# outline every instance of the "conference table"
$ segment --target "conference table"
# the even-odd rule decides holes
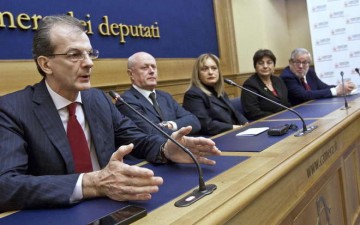
[[[142,202],[118,202],[105,198],[87,200],[71,207],[56,209],[23,210],[0,214],[0,224],[37,224],[87,224],[96,219],[129,205],[137,205],[145,208],[148,214],[132,224],[243,224],[247,225],[294,224],[298,225],[307,224],[360,224],[360,198],[360,93],[346,97],[349,107],[345,109],[344,98],[340,97],[310,101],[292,108],[302,116],[306,126],[315,125],[316,129],[302,136],[297,136],[304,125],[294,112],[284,111],[250,123],[238,129],[229,131],[212,137],[218,148],[222,151],[222,155],[214,158],[218,163],[214,166],[201,166],[206,184],[214,184],[218,187],[214,192],[203,197],[188,207],[176,207],[174,203],[198,188],[198,173],[195,164],[176,164],[156,165],[134,159],[128,159],[126,163],[137,165],[152,169],[157,176],[163,176],[164,183],[150,201]],[[238,134],[251,128],[277,127],[293,123],[299,130],[289,129],[286,134],[279,136],[269,136],[266,131],[252,136],[239,136]]]

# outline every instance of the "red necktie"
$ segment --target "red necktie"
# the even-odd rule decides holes
[[[71,149],[75,166],[75,172],[81,173],[84,172],[88,172],[93,171],[91,162],[90,153],[86,138],[83,130],[77,119],[75,114],[77,103],[75,102],[67,106],[69,113],[69,120],[67,126],[67,134]]]
[[[309,91],[310,90],[311,90],[310,86],[306,83],[304,78],[300,78],[300,80],[305,89]]]

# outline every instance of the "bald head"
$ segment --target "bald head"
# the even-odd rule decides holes
[[[132,83],[141,88],[147,90],[151,91],[154,90],[157,84],[157,79],[158,77],[156,61],[154,57],[148,53],[144,52],[137,52],[128,58],[128,69],[127,71],[129,76]]]

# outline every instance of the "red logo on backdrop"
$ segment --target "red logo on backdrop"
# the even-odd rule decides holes
[[[355,58],[360,57],[360,51],[353,51],[355,52],[350,52],[349,55],[350,58]]]
[[[315,23],[314,22],[314,27],[315,29],[319,29],[328,27],[329,24],[328,21],[323,22]]]
[[[345,68],[350,66],[350,65],[349,61],[343,61],[345,62],[341,62],[335,63],[335,68]]]
[[[360,40],[360,34],[353,34],[355,35],[348,36],[348,40],[351,41]]]
[[[327,5],[325,4],[321,5],[314,6],[312,9],[312,12],[318,12],[325,11],[327,9]]]
[[[344,44],[345,45],[340,45],[333,47],[333,52],[346,51],[348,49],[348,45]]]
[[[344,27],[340,27],[342,28],[333,29],[331,32],[332,35],[336,35],[345,34],[346,32],[346,28]]]
[[[345,1],[344,4],[345,7],[352,7],[360,5],[359,4],[359,0],[353,0],[349,1]]]
[[[339,18],[344,17],[344,12],[342,11],[338,11],[340,12],[336,12],[330,13],[329,17],[332,18]]]
[[[325,55],[323,56],[319,56],[317,59],[318,62],[331,61],[332,61],[332,55]]]

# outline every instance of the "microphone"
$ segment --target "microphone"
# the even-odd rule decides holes
[[[251,93],[270,102],[279,106],[289,111],[290,111],[298,116],[302,122],[303,128],[301,131],[295,134],[296,137],[303,136],[317,128],[317,126],[311,126],[307,127],[305,122],[303,118],[300,115],[300,114],[293,109],[279,103],[270,99],[255,92],[249,89],[237,84],[231,80],[229,79],[224,78],[224,82],[230,85],[235,86],[241,89]]]
[[[341,108],[341,110],[344,110],[350,108],[350,106],[348,106],[348,104],[345,91],[344,81],[343,77],[344,73],[342,70],[340,73],[342,79],[342,83],[343,95],[345,104],[344,107]]]
[[[359,75],[360,75],[359,68],[355,68],[355,72]]]
[[[125,101],[124,100],[119,94],[113,91],[109,91],[109,95],[116,101],[120,101],[128,107],[135,113],[141,117],[143,119],[149,124],[160,132],[167,138],[169,139],[186,153],[190,156],[196,165],[198,171],[199,181],[199,188],[194,190],[193,192],[186,196],[176,202],[175,201],[175,206],[180,207],[185,207],[190,205],[203,197],[212,193],[217,187],[216,185],[212,184],[210,184],[206,185],[203,178],[203,173],[200,165],[198,161],[192,153],[191,151],[181,144],[174,139],[155,124],[139,112]]]

